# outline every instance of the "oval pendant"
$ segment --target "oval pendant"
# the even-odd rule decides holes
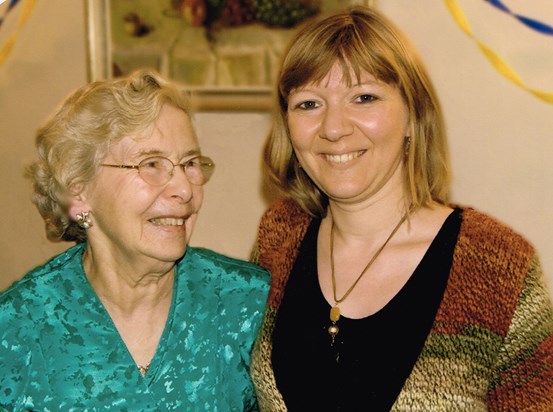
[[[340,310],[338,306],[333,306],[335,307],[331,307],[330,312],[330,319],[332,322],[336,322],[339,320],[340,316]]]

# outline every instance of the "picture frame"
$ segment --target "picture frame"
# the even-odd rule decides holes
[[[250,13],[227,15],[223,25],[218,19],[208,23],[205,9],[197,13],[203,20],[203,24],[198,25],[196,10],[184,7],[196,2],[189,0],[85,0],[87,57],[87,81],[107,79],[125,75],[140,67],[150,67],[180,85],[189,92],[194,109],[198,111],[267,111],[271,109],[273,89],[281,56],[287,43],[301,22],[290,25],[290,16],[298,16],[298,11],[286,17],[285,13],[267,14],[269,22],[280,18],[276,25],[247,20],[252,18]],[[299,10],[305,14],[326,13],[359,4],[375,7],[376,0],[318,0],[318,10]],[[220,0],[211,3],[224,3]]]

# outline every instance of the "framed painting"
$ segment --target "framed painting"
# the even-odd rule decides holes
[[[281,56],[289,40],[302,22],[321,13],[328,13],[358,4],[375,6],[375,0],[121,0],[85,0],[87,31],[87,68],[89,81],[118,77],[141,67],[153,68],[190,92],[193,105],[197,111],[263,111],[271,109],[271,96]]]

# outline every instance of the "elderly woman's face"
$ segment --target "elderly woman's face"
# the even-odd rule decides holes
[[[153,185],[145,181],[135,169],[123,169],[108,167],[101,167],[98,175],[85,190],[84,194],[94,225],[88,231],[89,242],[110,249],[109,253],[124,259],[149,258],[166,262],[173,262],[183,256],[197,218],[203,197],[203,186],[191,184],[181,167],[175,167],[173,177],[164,185]],[[166,104],[162,109],[152,136],[146,139],[133,139],[133,136],[126,137],[112,147],[103,162],[109,164],[137,165],[144,159],[154,156],[166,157],[176,164],[182,163],[200,154],[200,149],[189,116],[181,110]]]
[[[368,73],[362,73],[359,84],[348,85],[343,79],[341,66],[336,63],[329,74],[319,84],[308,84],[291,92],[288,101],[288,123],[292,145],[296,155],[305,171],[319,188],[332,199],[347,202],[358,202],[368,199],[383,190],[401,190],[402,185],[401,170],[405,137],[409,135],[409,118],[408,109],[402,98],[400,91],[394,86],[378,81]]]

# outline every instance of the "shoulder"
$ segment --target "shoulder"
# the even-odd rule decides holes
[[[261,253],[271,249],[280,249],[291,243],[290,246],[295,247],[298,241],[302,239],[312,219],[292,198],[283,198],[274,202],[264,213],[261,220],[258,233],[258,241]]]
[[[293,200],[289,198],[283,198],[274,202],[267,210],[262,217],[259,227],[256,241],[254,258],[262,266],[270,271],[272,276],[272,287],[269,301],[277,307],[282,297],[284,288],[294,262],[296,258],[302,241],[313,218],[309,215]]]
[[[312,219],[292,198],[281,198],[273,203],[264,213],[261,220],[258,231],[256,245],[259,263],[270,270],[275,275],[275,266],[280,264],[273,259],[279,260],[291,258],[294,259],[296,251],[303,238]]]
[[[458,327],[464,327],[468,322],[497,332],[503,335],[507,333],[516,309],[526,297],[536,293],[547,294],[542,283],[539,261],[534,248],[525,238],[510,227],[492,216],[469,207],[461,207],[461,225],[454,252],[452,265],[447,286],[436,323],[447,329],[449,333],[458,332]],[[525,287],[530,288],[523,293]]]
[[[502,252],[499,256],[515,258],[517,255],[521,258],[525,257],[529,260],[535,253],[533,245],[526,238],[504,223],[489,215],[469,207],[463,207],[461,228],[458,241],[460,246],[467,250],[467,251],[490,255],[494,253]]]
[[[248,325],[257,327],[260,322],[269,291],[270,281],[270,273],[259,266],[247,261],[223,255],[209,249],[188,246],[185,257],[179,264],[179,282],[186,282],[186,287],[179,287],[180,293],[186,293],[183,299],[201,302],[198,307],[206,306],[206,312],[213,311],[219,312],[221,307],[225,310],[214,317],[233,318],[232,322],[247,320]],[[250,330],[248,326],[244,331]]]
[[[270,284],[270,276],[269,272],[260,266],[245,260],[240,259],[224,255],[209,249],[200,247],[193,247],[189,246],[186,252],[187,258],[189,263],[198,269],[202,269],[205,273],[213,273],[217,279],[220,277],[222,272],[231,278],[237,281],[249,283],[255,283],[262,286]]]
[[[40,363],[40,347],[44,342],[43,338],[51,336],[51,321],[54,314],[63,318],[64,314],[59,308],[58,303],[64,299],[64,292],[72,285],[71,278],[75,276],[75,271],[70,268],[72,262],[80,262],[80,247],[73,247],[51,259],[43,265],[37,267],[29,272],[21,279],[17,281],[9,288],[0,294],[0,343],[0,362],[3,366],[3,375],[0,379],[0,385],[12,386],[13,394],[17,394],[21,385],[28,383],[26,375],[32,371],[35,364]]]
[[[505,224],[493,217],[471,208],[462,208],[461,217],[461,226],[454,253],[452,268],[448,284],[448,291],[459,297],[463,296],[463,306],[485,311],[490,314],[501,312],[500,319],[496,319],[504,328],[515,306],[521,291],[528,277],[535,269],[537,258],[534,248],[524,237]]]
[[[37,267],[26,274],[23,278],[16,282],[9,288],[0,294],[0,340],[9,341],[17,341],[24,346],[23,342],[27,339],[31,341],[49,322],[50,318],[55,313],[60,316],[59,302],[64,302],[66,297],[70,296],[76,274],[73,266],[80,264],[80,259],[82,248],[77,245],[54,257],[43,265]]]
[[[69,268],[75,264],[80,265],[80,259],[84,245],[78,245],[72,247],[61,253],[53,257],[43,265],[38,266],[30,271],[0,294],[0,307],[5,308],[6,305],[13,305],[24,304],[28,306],[35,304],[41,306],[49,291],[58,294],[58,283],[63,275],[73,271]]]
[[[292,223],[297,223],[311,220],[310,216],[304,211],[301,208],[293,199],[285,197],[277,200],[271,204],[269,208],[265,212],[262,217],[262,224],[273,226],[288,225]]]

